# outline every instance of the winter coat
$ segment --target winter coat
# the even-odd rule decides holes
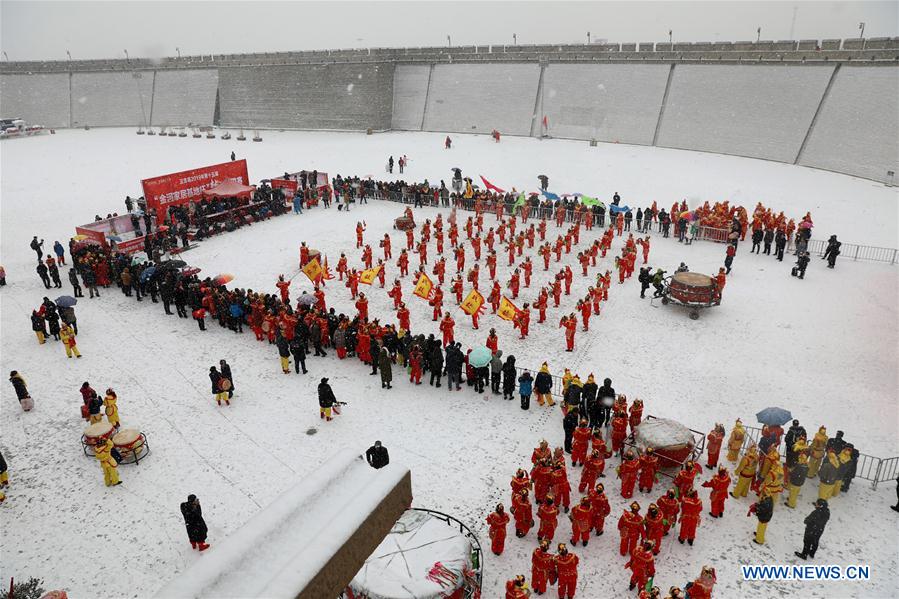
[[[292,354],[296,360],[301,361],[305,360],[306,355],[305,352],[305,348],[302,341],[299,337],[295,336],[293,340],[290,341],[289,345],[289,349]]]
[[[607,397],[615,398],[616,396],[614,388],[609,384],[605,384],[599,388],[597,394],[600,400]]]
[[[233,391],[234,389],[234,382],[231,370],[230,365],[225,362],[220,364],[220,371],[222,378],[228,379],[231,384],[230,390]]]
[[[284,337],[279,335],[276,340],[276,344],[279,352],[279,356],[286,358],[290,356],[290,352],[289,343]]]
[[[583,386],[581,391],[582,401],[588,411],[588,412],[594,409],[598,405],[597,400],[598,387],[596,383],[586,382]]]
[[[464,357],[460,351],[454,347],[448,347],[446,351],[445,368],[448,373],[461,373],[464,360]]]
[[[366,457],[369,464],[374,468],[379,469],[389,464],[389,454],[387,448],[383,446],[378,447],[372,446],[366,452]]]
[[[536,376],[534,384],[537,393],[541,394],[547,394],[551,393],[552,386],[553,382],[552,377],[549,373],[543,372],[538,372]]]
[[[497,350],[492,358],[490,362],[490,367],[491,373],[497,375],[502,372],[503,364],[502,357],[503,353],[502,350]]]
[[[579,407],[581,404],[581,393],[582,389],[580,386],[570,383],[564,395],[564,401],[570,408],[575,407]]]
[[[509,356],[502,368],[503,378],[503,389],[504,393],[512,394],[514,392],[517,375],[514,356]]]
[[[756,505],[756,515],[760,523],[767,523],[771,520],[773,513],[773,499],[771,495],[769,495],[758,501]]]
[[[207,526],[202,516],[201,506],[198,504],[192,504],[188,502],[183,502],[180,506],[181,511],[184,518],[186,528],[190,542],[195,543],[205,542],[207,535]]]
[[[333,333],[333,338],[334,344],[337,349],[342,349],[346,347],[346,334],[345,329],[339,328]]]
[[[830,516],[830,512],[827,506],[817,507],[804,519],[805,529],[805,535],[815,537],[820,537],[823,533]]]
[[[519,394],[522,396],[529,396],[532,394],[533,386],[533,378],[529,372],[525,371],[518,379],[519,385]]]
[[[577,427],[579,422],[579,416],[575,411],[571,411],[567,413],[563,420],[563,428],[566,434],[572,434]]]
[[[436,346],[433,350],[430,355],[429,362],[431,371],[440,374],[442,373],[444,361],[443,360],[443,353],[439,346]]]
[[[24,379],[20,374],[16,374],[9,379],[13,386],[16,393],[18,399],[21,400],[30,397],[29,393],[28,393],[26,381]]]
[[[333,391],[330,386],[325,382],[323,382],[318,385],[318,398],[320,407],[325,408],[329,408],[333,406],[336,401]]]
[[[382,383],[390,383],[392,380],[392,360],[389,353],[382,351],[378,359],[378,364]]]
[[[218,371],[210,371],[209,376],[211,383],[211,390],[213,394],[217,394],[221,392],[220,383],[222,376]]]
[[[45,323],[44,319],[37,313],[33,313],[31,316],[32,330],[36,332],[39,331],[46,332]]]
[[[69,270],[68,275],[69,280],[73,287],[79,287],[80,285],[77,276],[76,270],[73,268]]]
[[[803,436],[807,438],[806,431],[803,426],[791,426],[788,430],[785,436],[786,448],[788,452],[792,452],[792,449],[799,438]]]
[[[838,467],[830,463],[826,456],[820,467],[818,476],[821,483],[827,485],[832,484],[838,480]]]
[[[807,478],[809,468],[808,464],[797,463],[789,469],[789,481],[791,485],[801,487]]]

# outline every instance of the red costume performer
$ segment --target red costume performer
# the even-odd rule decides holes
[[[402,304],[402,289],[401,284],[399,280],[395,280],[394,287],[387,293],[388,297],[392,298],[394,302],[394,309],[398,309]]]
[[[423,267],[427,262],[427,245],[423,240],[418,247],[418,251],[420,263],[420,267]]]
[[[493,353],[496,353],[498,346],[498,337],[494,329],[490,329],[489,334],[485,343],[486,347]]]
[[[531,472],[531,479],[533,483],[535,500],[538,503],[544,503],[551,489],[551,479],[552,469],[546,460],[536,463]]]
[[[365,228],[361,222],[358,222],[356,228],[356,237],[357,241],[356,244],[356,248],[361,248],[363,245],[363,233],[365,230]]]
[[[564,507],[566,514],[569,510],[570,502],[570,484],[568,480],[567,473],[564,463],[564,458],[556,461],[552,471],[551,478],[552,486],[554,495],[560,506]]]
[[[486,262],[490,276],[491,280],[496,279],[496,255],[493,251],[486,257]]]
[[[592,526],[597,536],[602,535],[604,531],[604,523],[605,519],[610,513],[610,508],[608,500],[604,492],[604,486],[598,483],[595,488],[591,488],[588,494],[593,510],[593,515]]]
[[[583,331],[589,331],[589,320],[592,312],[592,308],[590,303],[589,298],[578,302],[577,307],[581,313],[583,327]]]
[[[384,260],[388,260],[392,258],[392,248],[391,250],[392,243],[389,234],[385,233],[384,237],[380,244],[383,250],[384,254]]]
[[[507,286],[511,291],[512,295],[512,299],[517,299],[520,286],[520,275],[518,269],[516,269],[511,276]]]
[[[339,280],[343,280],[345,273],[349,272],[348,271],[347,260],[346,255],[342,254],[338,262],[336,269],[339,275]]]
[[[454,327],[455,323],[448,311],[441,322],[440,321],[439,329],[442,333],[443,347],[445,347],[454,340]]]
[[[538,531],[538,539],[546,539],[551,541],[553,539],[557,525],[557,521],[559,510],[555,506],[551,498],[547,497],[538,509],[538,517],[540,520],[540,525]]]
[[[709,480],[703,483],[702,486],[711,488],[710,499],[711,506],[710,515],[715,518],[723,516],[725,501],[727,497],[731,479],[726,468],[719,468],[718,473]]]
[[[647,448],[645,453],[639,459],[640,470],[638,487],[641,492],[651,492],[655,481],[655,477],[659,466],[659,459],[655,454],[652,448]]]
[[[577,321],[573,314],[565,316],[561,319],[559,327],[565,329],[566,351],[571,353],[574,349],[574,340],[577,327]]]
[[[637,545],[643,533],[643,519],[639,513],[640,505],[636,502],[630,503],[630,511],[624,511],[618,521],[618,529],[621,537],[620,548],[620,555],[624,556],[630,554]]]
[[[618,475],[621,480],[621,496],[625,498],[630,498],[632,497],[635,484],[640,463],[631,450],[628,450],[624,460],[618,467]]]
[[[530,312],[529,306],[526,302],[521,309],[516,314],[514,323],[520,332],[520,339],[524,339],[529,335]]]
[[[590,455],[584,463],[579,486],[579,492],[583,493],[588,490],[593,488],[599,475],[603,473],[605,464],[605,460],[598,450],[593,450]]]
[[[445,271],[446,263],[445,258],[441,257],[435,264],[432,272],[437,276],[439,285],[443,285],[445,278]]]
[[[547,583],[549,581],[554,584],[556,578],[555,571],[554,560],[555,556],[549,552],[549,540],[543,540],[532,554],[532,570],[531,585],[538,594],[546,593]]]
[[[399,307],[397,311],[397,318],[399,325],[400,329],[404,330],[408,332],[410,329],[410,313],[404,303],[400,303]]]
[[[457,272],[463,272],[465,265],[465,250],[464,246],[457,246],[454,251],[455,258],[457,267]]]
[[[577,466],[579,461],[582,467],[586,461],[587,451],[592,431],[588,426],[587,419],[581,419],[578,427],[575,428],[572,437],[571,453],[572,459],[572,466]]]
[[[409,272],[409,261],[408,254],[406,250],[402,250],[398,258],[397,264],[400,270],[400,276],[405,277]]]
[[[359,320],[363,322],[367,321],[368,315],[368,301],[364,294],[360,294],[359,299],[356,301],[355,306],[358,311]]]
[[[505,512],[502,504],[498,504],[495,511],[488,516],[486,520],[489,527],[489,536],[492,542],[491,549],[495,555],[499,555],[503,552],[506,533],[506,527],[510,520],[509,516]]]
[[[592,526],[593,511],[588,497],[584,496],[576,506],[571,511],[570,518],[572,525],[572,530],[571,545],[576,546],[578,541],[581,541],[583,546],[587,546]]]
[[[613,453],[618,454],[622,451],[624,442],[627,436],[627,429],[628,421],[625,415],[618,411],[613,417],[611,426],[612,430],[611,436]]]
[[[676,490],[670,489],[656,502],[664,516],[664,535],[667,535],[670,529],[676,524],[680,507],[679,503],[676,496]]]
[[[532,508],[529,498],[528,490],[525,488],[519,493],[513,496],[511,510],[515,519],[516,536],[522,538],[527,535],[534,524]]]
[[[500,286],[498,281],[494,281],[493,287],[487,299],[487,301],[491,304],[492,312],[495,313],[497,312],[499,305],[501,301],[501,291]]]
[[[443,292],[441,288],[437,287],[434,291],[431,299],[429,303],[433,308],[432,321],[438,321],[442,312]]]
[[[644,543],[642,547],[635,548],[628,563],[624,566],[631,569],[632,573],[630,580],[629,589],[641,588],[645,587],[649,578],[654,576],[655,572],[653,551],[651,549],[651,543]]]
[[[546,319],[546,310],[548,302],[548,293],[545,288],[543,288],[534,304],[534,308],[538,310],[539,316],[538,323],[543,323]]]
[[[722,425],[716,424],[715,428],[708,434],[707,438],[708,442],[707,447],[708,453],[707,468],[711,469],[717,466],[721,448],[724,437],[724,429]]]
[[[284,276],[280,274],[278,281],[276,285],[280,293],[281,301],[286,304],[289,304],[289,288],[292,282],[288,281],[285,281]]]
[[[410,251],[413,250],[414,244],[414,231],[410,228],[405,231],[406,237],[406,249]]]
[[[665,532],[664,515],[656,504],[650,504],[644,521],[645,529],[644,535],[647,540],[651,541],[652,545],[652,553],[657,556],[660,549],[662,538]]]
[[[697,527],[701,520],[700,515],[703,508],[702,503],[695,490],[691,489],[681,503],[681,511],[680,520],[681,524],[678,539],[682,545],[685,540],[692,546],[694,541]]]
[[[564,544],[559,544],[559,551],[554,561],[558,579],[558,593],[559,599],[573,599],[575,595],[577,580],[577,568],[579,560],[577,556],[572,553],[569,553]]]
[[[684,498],[689,490],[693,489],[694,480],[696,476],[701,470],[698,464],[689,459],[677,474],[674,480],[674,484],[678,489],[680,498]]]
[[[524,279],[524,284],[525,288],[529,288],[530,286],[533,269],[533,264],[528,256],[525,260],[520,266],[523,273]]]

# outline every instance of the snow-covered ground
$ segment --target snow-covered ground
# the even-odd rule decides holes
[[[498,146],[485,136],[454,136],[454,150],[442,150],[442,135],[393,133],[380,135],[266,132],[264,143],[135,136],[132,130],[90,130],[5,142],[2,146],[2,257],[9,285],[1,291],[2,371],[20,370],[37,402],[35,412],[21,413],[9,383],[3,386],[1,447],[13,481],[3,510],[2,571],[20,578],[36,575],[77,595],[149,596],[194,559],[177,506],[191,492],[202,499],[212,543],[235,530],[339,448],[363,450],[377,438],[412,471],[415,504],[452,513],[487,537],[483,520],[498,501],[509,502],[509,479],[542,437],[561,445],[561,415],[533,405],[528,413],[501,399],[409,386],[396,368],[394,389],[386,393],[360,362],[309,358],[310,376],[282,375],[274,348],[211,325],[205,334],[146,300],[140,305],[111,288],[101,299],[81,300],[78,307],[82,360],[66,360],[59,344],[36,345],[27,315],[46,293],[34,272],[30,236],[66,242],[75,225],[123,208],[124,194],[140,195],[139,179],[226,160],[232,149],[249,161],[251,181],[304,169],[382,177],[387,155],[411,157],[407,180],[448,180],[455,165],[476,179],[481,173],[498,186],[533,190],[537,174],[548,174],[552,191],[609,197],[617,190],[631,206],[725,200],[753,207],[757,201],[797,217],[811,210],[819,239],[836,232],[843,241],[891,247],[899,245],[896,191],[869,181],[772,162],[654,148],[506,138]],[[640,300],[636,278],[613,288],[589,333],[578,332],[576,353],[566,355],[559,317],[572,310],[596,272],[610,268],[621,242],[616,238],[612,251],[584,280],[572,254],[563,258],[576,272],[573,292],[524,343],[515,337],[510,324],[487,315],[476,333],[463,313],[455,311],[457,337],[467,346],[482,344],[490,326],[500,333],[500,347],[523,367],[549,366],[612,379],[617,391],[645,400],[647,414],[673,417],[700,431],[722,421],[729,431],[736,416],[750,424],[756,411],[771,404],[789,408],[809,431],[841,429],[863,452],[880,456],[897,455],[897,369],[899,282],[895,266],[840,260],[833,272],[815,257],[803,282],[789,276],[790,262],[751,254],[741,245],[721,305],[691,322],[683,309]],[[656,584],[664,589],[693,579],[705,563],[718,568],[718,596],[892,596],[898,550],[891,483],[874,492],[861,480],[836,501],[815,563],[871,564],[872,581],[750,583],[742,580],[739,564],[792,563],[817,486],[807,482],[797,512],[778,507],[764,548],[750,542],[756,519],[744,517],[749,501],[729,499],[723,520],[703,519],[694,548],[667,540],[657,561]],[[295,275],[300,240],[329,255],[332,270],[341,251],[358,266],[352,228],[364,218],[371,246],[388,231],[397,249],[404,241],[390,228],[401,207],[374,201],[346,213],[320,209],[282,217],[204,242],[184,258],[207,274],[234,273],[234,285],[273,290],[277,274]],[[139,466],[120,466],[124,485],[106,490],[98,465],[81,454],[78,386],[87,379],[97,391],[115,387],[124,425],[145,431],[153,451]],[[624,596],[628,575],[618,554],[614,523],[625,504],[612,477],[606,479],[613,510],[607,534],[575,552],[582,556],[579,597]],[[715,273],[723,258],[723,246],[706,242],[687,247],[654,233],[650,264],[672,270],[682,261],[698,272]],[[503,556],[486,555],[485,597],[498,597],[504,580],[529,571],[534,532],[525,541],[510,536]],[[232,364],[237,392],[232,407],[220,410],[211,400],[206,372],[220,357]],[[327,375],[339,398],[351,403],[337,420],[324,427],[317,416],[315,385]],[[412,295],[408,277],[403,284],[414,330],[436,331],[425,305]],[[391,301],[377,285],[369,290],[371,313],[392,320]],[[351,312],[348,289],[331,284],[327,300],[340,311]],[[534,283],[520,298],[527,302],[549,277],[536,257]],[[300,273],[291,294],[310,287]],[[500,254],[499,279],[508,279],[505,256]],[[563,521],[555,540],[565,540],[570,528]],[[662,492],[637,498],[644,508]],[[388,283],[399,273],[391,262]],[[438,210],[417,211],[433,219]],[[581,248],[594,238],[583,233]]]

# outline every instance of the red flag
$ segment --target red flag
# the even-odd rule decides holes
[[[482,176],[480,176],[486,188],[486,189],[494,191],[498,193],[505,193],[505,191],[504,190],[499,188],[491,183]]]

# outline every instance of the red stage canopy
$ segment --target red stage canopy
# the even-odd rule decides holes
[[[221,183],[213,188],[202,191],[203,197],[250,197],[255,190],[255,187],[245,185],[229,180]]]

